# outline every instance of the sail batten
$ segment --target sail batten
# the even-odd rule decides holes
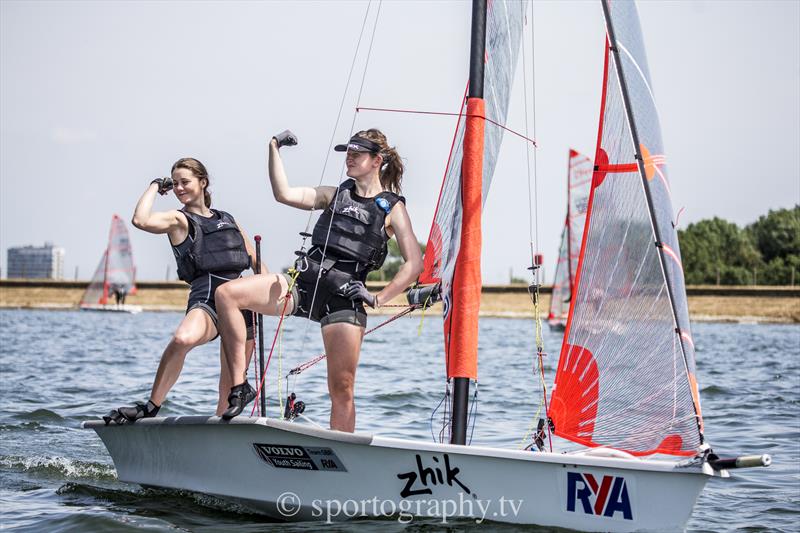
[[[604,3],[608,33],[607,37],[601,115],[588,209],[574,291],[551,404],[551,415],[558,435],[588,446],[611,446],[640,456],[655,453],[694,455],[702,443],[702,424],[694,365],[694,348],[686,338],[691,338],[677,235],[672,224],[672,210],[667,170],[656,107],[635,6],[630,2]]]

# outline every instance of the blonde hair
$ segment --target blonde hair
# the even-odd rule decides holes
[[[206,179],[206,185],[203,190],[204,196],[204,203],[207,208],[211,208],[211,195],[208,189],[210,182],[208,171],[204,165],[198,160],[194,158],[181,158],[172,165],[171,173],[180,168],[189,170],[196,177],[200,180]]]
[[[386,136],[378,129],[373,128],[371,129],[359,131],[354,135],[372,141],[380,147],[378,154],[382,156],[383,160],[383,164],[380,170],[380,180],[383,187],[388,190],[396,194],[401,194],[401,185],[404,168],[403,163],[395,147],[389,147]]]

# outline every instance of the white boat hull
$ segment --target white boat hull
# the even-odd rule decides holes
[[[677,462],[532,452],[473,446],[460,446],[329,431],[305,425],[262,418],[238,418],[226,423],[215,417],[148,418],[131,425],[105,426],[102,421],[83,423],[99,434],[113,459],[120,480],[137,484],[201,492],[235,502],[278,519],[331,521],[360,517],[393,516],[408,523],[413,516],[434,517],[442,521],[460,518],[563,527],[587,531],[681,530],[690,516],[696,499],[713,471],[706,463],[680,467]]]
[[[87,311],[112,312],[136,314],[142,312],[143,306],[123,304],[119,305],[111,304],[84,304],[80,305],[80,310]]]

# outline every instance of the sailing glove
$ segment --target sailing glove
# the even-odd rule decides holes
[[[441,299],[441,285],[437,283],[438,284],[410,289],[406,294],[409,305],[426,309],[430,307]]]
[[[296,136],[290,130],[286,130],[278,134],[273,137],[277,143],[277,147],[280,148],[283,146],[293,146],[298,144],[298,140]]]
[[[360,300],[367,305],[375,309],[376,297],[368,291],[363,282],[359,281],[351,281],[344,290],[344,295],[352,301]]]
[[[154,183],[158,185],[158,191],[157,191],[160,195],[164,195],[168,193],[173,187],[173,181],[171,177],[163,177],[161,178],[157,178],[152,181],[151,184]]]

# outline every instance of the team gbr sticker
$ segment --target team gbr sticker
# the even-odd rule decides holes
[[[253,443],[253,447],[260,458],[267,463],[276,468],[316,471],[336,471],[343,472],[347,471],[342,462],[331,448],[323,447],[307,447],[294,445]]]
[[[565,510],[570,513],[589,515],[628,521],[634,519],[634,502],[635,492],[631,477],[603,475],[574,471],[566,471],[566,480],[562,480],[561,487],[566,489]]]

